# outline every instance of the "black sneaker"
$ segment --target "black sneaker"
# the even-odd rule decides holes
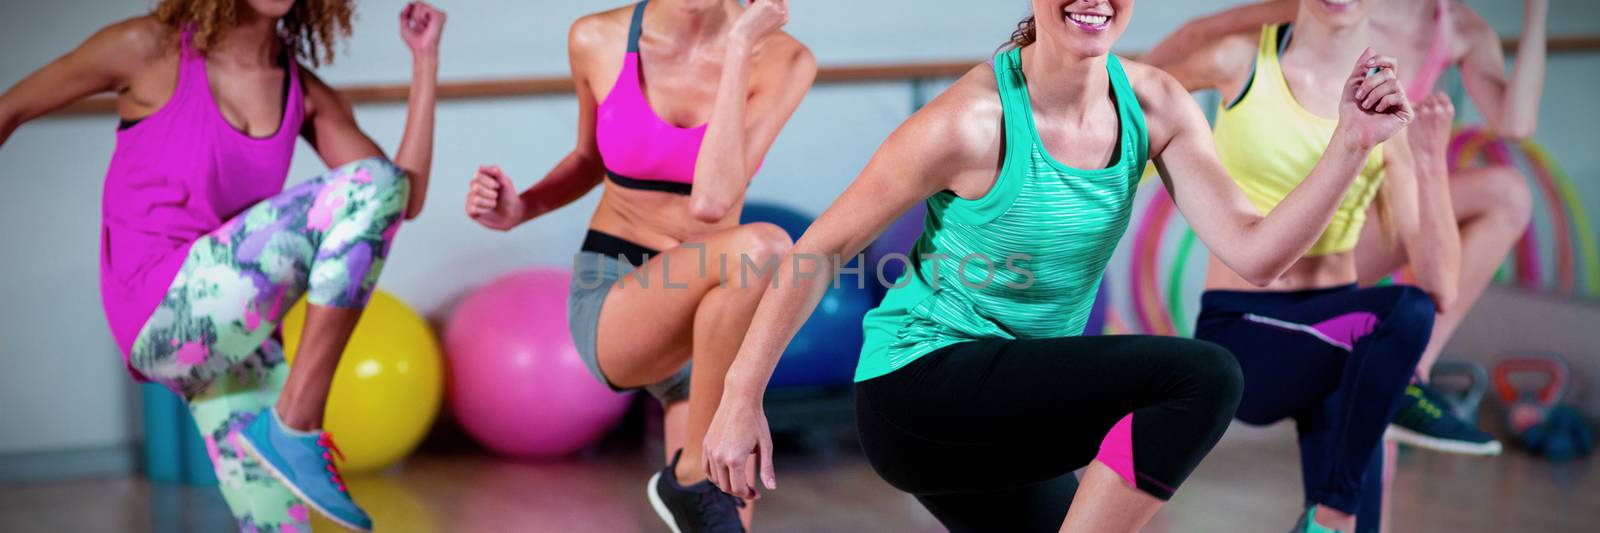
[[[1414,384],[1407,387],[1401,406],[1386,433],[1386,438],[1417,447],[1445,453],[1476,456],[1493,456],[1501,453],[1503,445],[1491,435],[1458,418],[1449,411],[1449,404],[1443,395],[1424,384]]]
[[[682,453],[681,449],[675,453],[671,462],[662,470],[651,477],[647,484],[647,492],[650,503],[658,515],[674,533],[742,533],[746,532],[740,519],[739,510],[746,504],[743,500],[726,493],[706,480],[687,487],[680,485],[675,474],[675,468]]]

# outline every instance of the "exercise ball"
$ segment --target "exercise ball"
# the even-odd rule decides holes
[[[439,409],[443,391],[443,366],[437,340],[424,319],[391,294],[380,290],[375,292],[361,316],[337,366],[324,414],[324,429],[333,436],[345,459],[338,463],[343,474],[373,473],[409,455],[427,434]],[[282,329],[286,355],[292,366],[297,351],[306,313],[306,303],[303,298],[284,318]]]
[[[771,223],[785,230],[792,240],[798,241],[812,222],[812,218],[798,211],[777,205],[760,202],[746,202],[741,214],[741,224],[747,224],[759,222]]]
[[[509,274],[473,291],[460,304],[445,327],[444,342],[452,378],[448,394],[452,412],[468,435],[495,453],[518,458],[549,458],[569,455],[598,439],[617,423],[628,407],[630,395],[616,392],[598,381],[581,361],[568,331],[567,304],[570,274],[564,270],[536,269]]]
[[[919,202],[898,219],[873,242],[867,247],[866,254],[869,280],[873,281],[872,285],[879,288],[880,295],[886,292],[889,286],[895,284],[899,278],[908,268],[912,248],[923,233],[926,214],[926,203]],[[881,281],[878,273],[881,268]]]
[[[874,271],[864,269],[865,280],[855,274],[838,275],[838,286],[830,288],[786,349],[770,381],[771,387],[798,387],[848,385],[852,381],[862,342],[861,320],[866,312],[876,305],[878,292]],[[797,242],[812,222],[810,218],[795,210],[771,204],[752,202],[746,204],[740,223],[766,222],[780,226]]]
[[[853,382],[854,373],[863,342],[862,320],[866,312],[876,306],[877,299],[870,289],[845,284],[828,290],[811,315],[790,342],[772,376],[770,387],[806,387],[847,385]]]
[[[813,221],[812,218],[799,211],[778,205],[759,202],[748,202],[741,213],[741,224],[746,224],[760,222],[771,223],[783,229],[793,241],[798,242]],[[856,273],[845,273],[838,276],[840,284],[871,289],[876,284],[873,272],[868,268]],[[842,265],[846,269],[858,268],[862,263],[857,258],[851,258]],[[816,268],[810,263],[801,263],[809,272]]]

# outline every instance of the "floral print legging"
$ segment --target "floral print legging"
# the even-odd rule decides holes
[[[166,296],[139,333],[129,357],[134,369],[185,398],[203,437],[221,488],[242,532],[310,533],[307,507],[243,453],[235,433],[276,401],[288,374],[282,346],[273,336],[288,308],[304,294],[313,305],[347,308],[363,308],[369,299],[408,201],[409,183],[403,172],[385,159],[373,158],[356,161],[291,187],[276,196],[260,202],[193,243]]]

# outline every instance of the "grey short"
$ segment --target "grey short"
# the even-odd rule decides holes
[[[578,254],[575,260],[569,294],[569,327],[578,352],[585,365],[596,378],[614,390],[626,390],[613,385],[604,375],[599,365],[596,347],[601,308],[610,290],[620,277],[633,270],[632,266],[612,256],[584,250]],[[665,405],[686,400],[689,392],[690,365],[686,362],[681,369],[666,380],[644,387],[646,391]]]

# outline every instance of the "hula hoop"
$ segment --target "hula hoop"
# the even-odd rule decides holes
[[[1144,333],[1155,335],[1171,335],[1175,333],[1169,317],[1161,312],[1162,304],[1155,273],[1155,266],[1158,256],[1161,232],[1166,226],[1174,207],[1170,199],[1162,192],[1157,192],[1149,201],[1137,231],[1135,242],[1134,260],[1131,265],[1130,292],[1134,307],[1134,318]]]
[[[1554,184],[1563,202],[1582,259],[1584,286],[1584,294],[1595,297],[1600,297],[1600,246],[1580,197],[1573,186],[1570,177],[1553,161],[1545,150],[1531,140],[1526,140],[1521,146],[1526,154],[1535,173]]]
[[[1190,252],[1197,240],[1196,235],[1191,228],[1186,228],[1168,275],[1168,284],[1167,299],[1169,314],[1179,335],[1185,337],[1192,337],[1192,327],[1183,310],[1182,300],[1183,282],[1183,276]]]

